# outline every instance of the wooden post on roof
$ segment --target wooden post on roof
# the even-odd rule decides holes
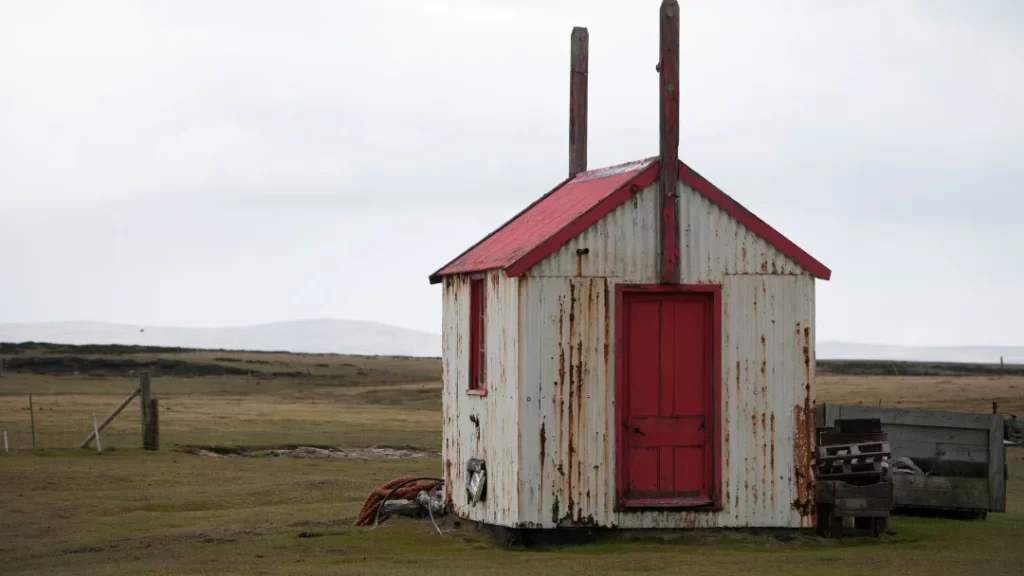
[[[586,171],[587,165],[588,62],[589,56],[589,34],[587,29],[583,27],[574,27],[571,34],[570,98],[569,131],[569,178],[573,177],[578,173]]]
[[[660,220],[661,232],[660,250],[661,254],[661,283],[676,283],[681,281],[678,274],[679,252],[678,210],[676,189],[678,178],[679,109],[679,6],[677,0],[663,0],[660,11],[660,55],[658,69],[660,77],[660,95],[659,99],[660,115],[659,127],[660,141],[660,176],[659,180],[661,216]]]

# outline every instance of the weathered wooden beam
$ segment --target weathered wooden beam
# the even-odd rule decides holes
[[[894,502],[897,507],[966,509],[986,510],[990,505],[990,501],[986,479],[897,474],[893,476],[894,492]]]
[[[569,128],[569,178],[587,170],[588,87],[589,59],[589,31],[583,27],[574,27],[571,34],[570,97]]]
[[[80,445],[79,448],[86,448],[89,444],[96,436],[96,432],[101,431],[137,396],[140,394],[140,389],[136,388],[130,395],[126,397],[118,407],[114,409],[108,417],[98,427],[93,433],[90,433]]]
[[[34,415],[33,398],[32,394],[29,394],[29,400],[30,418],[31,424],[32,446],[34,450],[36,447],[36,434],[34,420]]]
[[[147,418],[146,435],[144,438],[144,449],[154,451],[159,450],[159,411],[158,398],[151,398],[149,408],[147,411]]]
[[[141,431],[143,444],[145,444],[147,433],[148,414],[147,413],[150,406],[151,394],[151,384],[149,372],[142,372],[140,375],[139,388],[141,396],[140,406],[141,424]]]
[[[1005,466],[1004,423],[1001,417],[993,416],[989,432],[990,445],[989,450],[988,488],[989,502],[988,507],[991,512],[1004,512],[1006,507]]]
[[[660,138],[660,172],[659,176],[661,225],[660,251],[661,255],[661,283],[679,283],[678,266],[680,255],[678,221],[677,186],[679,165],[678,158],[679,132],[679,6],[677,0],[663,0],[660,11],[660,56],[658,68],[660,79],[659,105],[660,109],[659,134]]]
[[[838,419],[853,419],[876,418],[881,419],[884,431],[886,425],[918,426],[956,428],[966,428],[988,430],[994,416],[986,413],[966,413],[917,409],[894,408],[881,408],[872,406],[849,404],[835,404],[827,403],[819,405],[823,411],[823,425],[830,426]]]

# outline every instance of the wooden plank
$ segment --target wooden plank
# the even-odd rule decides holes
[[[34,419],[34,415],[33,398],[32,394],[29,394],[29,407],[31,423],[32,446],[34,450],[36,447],[36,435]]]
[[[820,429],[831,426],[831,423],[827,422],[826,417],[826,403],[820,403],[815,405],[815,413],[816,427]]]
[[[989,509],[988,480],[983,478],[964,478],[916,475],[895,475],[893,479],[894,489],[894,499],[896,507],[951,508],[955,508],[985,510]]]
[[[1004,512],[1006,503],[1005,482],[1006,478],[1004,434],[1003,418],[993,418],[989,431],[990,443],[988,480],[989,510],[996,512]]]
[[[888,442],[870,442],[854,444],[819,446],[819,460],[840,459],[847,459],[859,456],[881,456],[890,454],[890,447]]]
[[[983,428],[961,428],[922,426],[910,426],[895,424],[886,424],[884,429],[888,435],[888,439],[891,443],[895,439],[906,441],[941,443],[951,443],[974,446],[987,450],[989,443],[989,428],[988,424]]]
[[[151,385],[149,372],[142,372],[140,376],[139,388],[141,396],[140,407],[142,440],[144,445],[147,437],[148,410],[150,406],[151,394]]]
[[[893,484],[889,482],[883,482],[862,486],[854,485],[839,481],[821,481],[816,484],[816,502],[820,505],[827,505],[831,507],[830,513],[835,516],[862,516],[887,517],[892,506],[893,496]]]
[[[824,410],[826,426],[830,426],[838,419],[880,418],[884,429],[886,425],[920,426],[976,429],[989,430],[994,415],[988,414],[978,414],[915,409],[893,408],[885,408],[862,405],[840,404],[826,404]]]
[[[571,34],[570,96],[569,133],[569,178],[573,177],[578,173],[586,171],[587,165],[588,87],[589,32],[585,27],[574,27]]]
[[[157,398],[151,398],[149,408],[147,411],[147,418],[146,435],[144,439],[144,450],[159,450],[159,407]]]
[[[937,448],[936,457],[942,460],[958,462],[984,463],[989,461],[988,449],[974,446],[967,446],[959,444],[945,443],[938,443]]]
[[[891,440],[891,454],[892,458],[901,457],[908,457],[914,459],[940,459],[976,463],[988,463],[988,446],[983,447],[953,443],[919,442],[910,442],[898,437]]]
[[[891,498],[887,497],[855,497],[841,498],[837,499],[833,509],[833,514],[837,516],[865,516],[886,517],[889,515],[891,507]]]
[[[659,179],[660,201],[660,238],[661,282],[668,284],[681,282],[679,275],[680,244],[677,224],[679,220],[679,206],[676,201],[679,170],[678,154],[679,138],[680,80],[679,68],[679,32],[680,26],[679,5],[677,0],[663,0],[660,11],[660,55],[658,68],[660,81],[660,122],[659,126],[660,144],[660,175]]]

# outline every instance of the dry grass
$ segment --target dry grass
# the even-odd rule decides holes
[[[111,453],[66,450],[0,455],[0,574],[360,574],[545,573],[816,574],[1009,574],[1019,572],[1024,553],[1024,448],[1009,451],[1008,512],[977,522],[899,518],[893,523],[898,535],[881,540],[823,541],[811,537],[783,543],[770,536],[741,533],[696,533],[668,542],[633,542],[610,536],[591,546],[535,550],[504,550],[466,527],[439,537],[428,522],[399,522],[374,530],[351,528],[352,519],[370,488],[402,474],[438,474],[441,464],[435,459],[386,461],[273,458],[211,458],[172,451],[173,444],[263,445],[293,443],[348,445],[409,445],[436,450],[440,445],[439,384],[422,382],[424,374],[436,374],[436,360],[370,359],[213,352],[189,353],[204,361],[287,369],[309,365],[312,378],[246,378],[235,376],[154,379],[154,390],[161,400],[162,453],[140,452],[138,405],[134,404],[103,434],[105,445],[118,447]],[[28,432],[27,392],[35,395],[37,439],[41,447],[76,445],[89,431],[93,410],[102,419],[135,385],[134,379],[10,374],[0,381],[0,427]],[[895,377],[822,375],[817,386],[818,400],[988,412],[994,399],[1004,412],[1024,412],[1024,378],[952,377]]]
[[[390,574],[394,575],[563,573],[568,574],[642,574],[646,573],[775,575],[780,574],[818,574],[839,575],[897,573],[908,575],[958,574],[964,576],[1018,573],[1024,554],[1019,544],[1024,534],[1024,500],[1013,499],[1010,513],[992,515],[984,522],[897,518],[893,525],[898,535],[879,540],[826,541],[805,537],[784,543],[771,536],[732,532],[685,534],[670,541],[633,542],[614,535],[588,546],[507,551],[466,527],[439,537],[428,522],[394,522],[375,530],[350,527],[354,516],[369,488],[402,474],[435,474],[440,464],[435,459],[390,461],[215,458],[168,452],[154,454],[133,451],[99,455],[87,453],[41,456],[26,453],[0,458],[0,570],[4,574]],[[1024,485],[1024,451],[1015,450],[1010,460],[1011,492],[1018,499]]]
[[[380,386],[322,386],[296,381],[279,380],[264,388],[252,384],[247,392],[234,378],[168,379],[154,379],[153,391],[160,399],[161,441],[165,444],[222,444],[226,445],[303,443],[357,446],[382,445],[440,449],[440,386],[436,383],[415,383]],[[0,430],[8,430],[15,448],[31,447],[31,427],[27,391],[39,388],[43,393],[33,393],[37,447],[49,449],[75,447],[92,431],[92,412],[102,421],[136,385],[133,380],[88,380],[39,376],[14,376],[0,381]],[[140,417],[136,400],[104,430],[100,437],[105,446],[137,447],[141,444]]]
[[[993,401],[998,402],[1000,413],[1024,415],[1024,376],[995,377],[991,376],[949,376],[939,377],[917,376],[865,376],[821,375],[816,379],[817,402],[858,403],[877,405],[880,400],[882,406],[990,413]]]

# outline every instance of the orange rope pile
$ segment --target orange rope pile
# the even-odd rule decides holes
[[[395,486],[399,485],[416,477],[414,476],[407,476],[394,479],[383,485],[372,490],[358,514],[355,521],[354,526],[369,526],[373,524],[377,509]],[[404,485],[391,495],[390,499],[403,499],[414,500],[421,490],[429,492],[438,486],[442,482],[427,480],[420,480]],[[383,514],[379,521],[384,522]]]

